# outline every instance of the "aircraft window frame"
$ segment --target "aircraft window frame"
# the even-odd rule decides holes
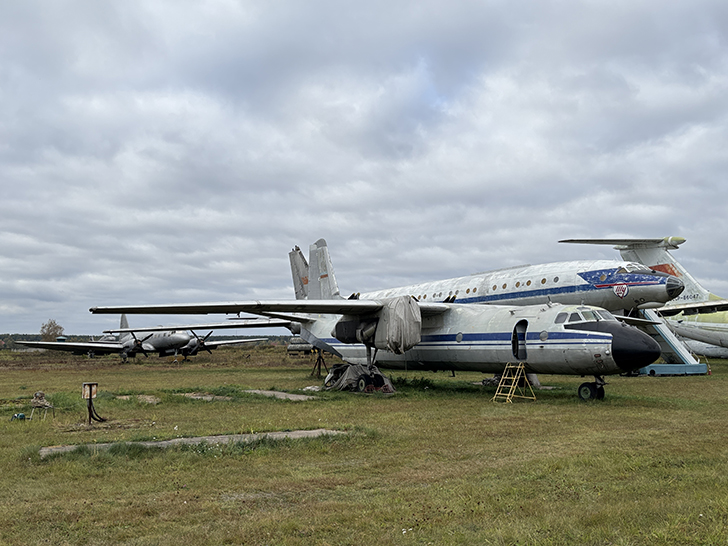
[[[477,287],[474,287],[472,291],[473,291],[474,294],[477,290]]]
[[[557,315],[554,321],[555,324],[560,324],[565,323],[569,315],[570,314],[566,312],[562,312],[558,314]]]
[[[492,290],[495,291],[497,290],[497,285],[493,285],[493,286]]]
[[[554,283],[558,283],[559,281],[559,277],[557,276],[555,277],[554,277],[553,281]]]
[[[627,271],[630,273],[648,274],[652,272],[650,268],[642,264],[634,263],[629,263],[626,267]]]
[[[507,287],[507,283],[504,283],[502,286],[503,289],[505,290]]]
[[[519,288],[521,284],[519,280],[517,283],[516,281],[515,287],[518,288]]]
[[[530,286],[531,284],[531,280],[529,280],[526,282],[526,286]]]
[[[541,283],[542,285],[546,284],[547,281],[546,278],[542,278]]]
[[[575,322],[582,322],[583,320],[581,316],[581,314],[575,311],[570,314],[568,322],[570,323]]]
[[[614,315],[608,311],[606,310],[598,310],[594,312],[596,312],[602,320],[609,321],[618,321]]]
[[[581,313],[585,321],[590,322],[595,322],[599,320],[597,315],[596,315],[594,311],[590,310],[585,310],[581,312]]]

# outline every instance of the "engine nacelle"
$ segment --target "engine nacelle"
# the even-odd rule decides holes
[[[345,316],[337,322],[332,333],[335,338],[343,343],[360,343],[397,354],[402,354],[419,343],[421,339],[422,320],[420,310],[416,300],[409,296],[403,296],[384,301],[383,309],[375,315],[367,317]]]

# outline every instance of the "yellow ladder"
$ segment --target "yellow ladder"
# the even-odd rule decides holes
[[[527,378],[523,362],[516,364],[508,363],[505,368],[500,380],[497,390],[492,401],[497,401],[504,398],[506,402],[512,403],[512,398],[520,398],[536,400],[530,383]],[[519,386],[520,380],[523,380],[523,387]],[[530,397],[526,394],[530,391]]]

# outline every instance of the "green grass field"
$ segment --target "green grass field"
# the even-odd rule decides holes
[[[580,402],[575,391],[583,378],[541,375],[541,383],[554,389],[537,391],[537,402],[491,403],[495,388],[478,386],[482,374],[394,374],[399,391],[393,396],[322,392],[315,401],[295,402],[246,394],[246,389],[274,389],[294,392],[322,381],[310,376],[311,361],[286,357],[283,347],[226,349],[179,364],[158,357],[121,363],[114,356],[91,360],[54,353],[0,353],[0,487],[0,544],[128,544],[132,545],[293,544],[345,544],[698,545],[726,544],[728,533],[728,363],[714,362],[711,376],[649,378],[610,377],[604,402]],[[220,446],[202,445],[160,450],[119,443],[109,452],[89,448],[40,460],[38,449],[43,446],[170,439],[176,437],[316,428],[347,430],[347,436]],[[30,414],[33,392],[43,391],[56,408],[55,418],[11,421],[13,413]],[[81,384],[98,381],[97,412],[109,421],[88,426]],[[213,401],[193,400],[178,393],[197,392],[229,397]]]

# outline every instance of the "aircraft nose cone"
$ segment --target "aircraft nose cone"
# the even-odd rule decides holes
[[[685,287],[683,282],[677,277],[671,276],[666,283],[666,290],[669,298],[673,299],[680,295],[684,291]]]
[[[651,337],[647,334],[633,327],[622,325],[622,327],[613,332],[612,347],[612,352],[615,363],[624,371],[629,372],[641,368],[650,364],[659,358],[661,351],[659,344]]]

